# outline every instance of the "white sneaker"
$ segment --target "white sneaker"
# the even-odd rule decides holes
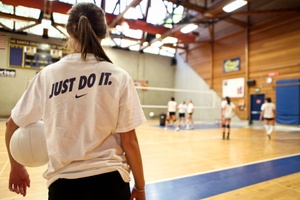
[[[180,130],[178,126],[176,129],[176,131],[179,131]]]

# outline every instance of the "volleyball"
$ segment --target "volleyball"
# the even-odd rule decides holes
[[[46,144],[44,129],[44,125],[42,121],[38,121],[40,122],[33,123],[25,127],[21,127],[16,130],[12,136],[10,142],[10,149],[12,156],[16,161],[25,166],[30,167],[36,167],[44,165],[48,162],[48,154]]]
[[[150,112],[149,115],[150,117],[154,117],[154,112]]]

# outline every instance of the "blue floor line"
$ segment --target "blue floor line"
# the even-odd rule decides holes
[[[286,158],[283,158],[265,162],[238,167],[230,169],[198,175],[167,181],[149,184],[146,186],[147,192],[147,200],[197,200],[209,197],[223,193],[255,184],[291,174],[300,172],[300,155]]]

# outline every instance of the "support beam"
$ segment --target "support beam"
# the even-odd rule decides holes
[[[38,23],[38,19],[31,18],[20,16],[9,14],[6,13],[0,12],[0,17],[3,18],[9,19],[15,21],[31,22],[35,22]]]
[[[275,14],[279,14],[296,13],[300,13],[300,9],[274,9],[270,10],[254,11],[238,12],[233,12],[232,15],[245,15],[249,16],[254,15],[260,15]]]
[[[184,24],[180,24],[182,25],[177,25],[175,28],[171,29],[168,31],[162,34],[160,38],[153,39],[152,41],[148,42],[149,43],[145,45],[140,48],[140,50],[143,50],[155,42],[160,41],[164,38],[173,34],[173,33],[178,31],[186,25]]]
[[[224,21],[228,22],[235,25],[239,26],[243,28],[247,28],[248,26],[248,24],[239,20],[229,17],[227,18],[225,18]]]
[[[191,3],[188,1],[184,1],[172,0],[168,0],[168,2],[172,2],[174,4],[178,5],[182,5],[184,7],[188,8],[188,9],[196,11],[200,13],[204,13],[207,9],[204,7],[199,6]]]
[[[125,8],[123,12],[118,15],[110,24],[109,22],[109,27],[111,27],[111,28],[116,26],[123,18],[124,14],[128,11],[130,7],[134,7],[133,8],[137,6],[142,0],[135,0],[133,1]]]
[[[21,32],[25,30],[34,26],[35,26],[39,24],[35,23],[34,24],[26,26],[15,31],[17,32]]]
[[[0,26],[2,26],[2,28],[9,31],[13,31],[14,30],[8,27],[2,23],[0,21]]]

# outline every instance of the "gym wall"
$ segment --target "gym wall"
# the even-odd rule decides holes
[[[157,55],[136,52],[110,48],[106,47],[105,50],[110,58],[116,65],[125,69],[129,73],[133,80],[137,80],[148,81],[148,85],[151,87],[166,88],[174,88],[200,90],[209,90],[209,88],[199,75],[192,70],[184,61],[179,62],[176,66],[173,66],[171,62],[171,58]],[[40,69],[33,69],[15,68],[9,67],[9,51],[7,47],[4,51],[0,49],[0,57],[4,58],[0,65],[1,70],[2,69],[16,70],[16,77],[0,77],[0,117],[9,117],[11,109],[12,109],[27,87],[31,80]],[[166,106],[171,97],[174,93],[167,92],[162,92],[160,96],[153,95],[148,91],[139,91],[138,90],[142,105],[155,105]],[[2,35],[7,35],[7,40],[11,37],[18,39],[34,41],[43,43],[62,44],[63,40],[48,39],[44,39],[38,36],[0,33]],[[213,119],[219,117],[219,107],[210,111],[210,118]],[[162,112],[166,112],[166,108],[161,108],[154,114],[158,115]],[[200,111],[199,114],[195,115],[195,120],[200,119],[204,119]],[[144,109],[146,115],[153,109]],[[188,99],[191,95],[184,95],[182,98]],[[198,99],[193,99],[196,105]],[[220,106],[219,99],[218,99],[217,106]],[[201,97],[199,100],[203,101]]]
[[[299,54],[300,50],[300,15],[293,15],[292,17],[276,18],[273,21],[253,27],[250,29],[240,28],[238,32],[227,34],[225,32],[223,36],[218,35],[213,42],[201,42],[191,45],[187,55],[182,53],[182,57],[187,57],[187,62],[189,63],[196,73],[204,79],[210,88],[214,89],[221,97],[222,93],[222,81],[228,79],[241,78],[245,78],[245,90],[244,97],[240,98],[233,98],[232,101],[237,105],[241,102],[245,102],[246,109],[242,110],[237,109],[237,114],[241,119],[248,120],[250,108],[250,95],[259,93],[272,98],[273,102],[276,103],[276,87],[275,85],[277,80],[294,79],[300,77],[300,58]],[[223,73],[223,60],[239,57],[241,61],[240,66],[240,70],[227,73]],[[247,80],[255,80],[255,85],[247,86]],[[271,77],[272,82],[267,82],[267,77]]]

